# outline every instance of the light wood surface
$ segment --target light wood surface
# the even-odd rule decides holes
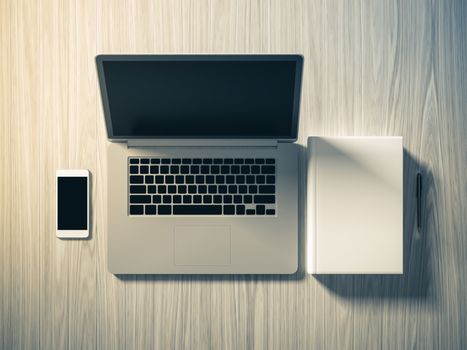
[[[37,0],[0,0],[0,349],[264,349],[467,349],[467,5],[466,1],[428,1],[190,0],[162,1],[140,0]],[[300,272],[292,276],[130,276],[119,279],[106,271],[106,134],[96,79],[94,56],[99,53],[249,53],[302,53],[305,60],[299,143],[305,145],[307,135],[403,135],[405,150],[404,276],[304,276],[304,225],[301,221]],[[88,168],[92,174],[92,239],[69,242],[55,238],[54,175],[58,168]],[[415,229],[415,175],[419,170],[424,174],[422,231]],[[302,152],[302,185],[305,156]]]

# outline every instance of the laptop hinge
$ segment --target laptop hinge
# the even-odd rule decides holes
[[[274,139],[133,139],[127,141],[128,147],[277,147],[278,140]]]

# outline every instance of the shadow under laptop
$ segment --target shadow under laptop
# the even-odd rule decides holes
[[[192,274],[142,275],[127,274],[123,275],[115,275],[120,281],[133,281],[137,280],[152,281],[243,281],[247,282],[270,281],[295,281],[304,279],[306,275],[305,268],[305,226],[306,204],[306,148],[302,145],[297,144],[299,155],[299,176],[298,180],[299,194],[299,207],[298,218],[299,222],[298,245],[298,268],[296,273],[292,274],[202,274]]]
[[[418,162],[413,155],[404,149],[403,183],[403,203],[404,207],[403,228],[403,241],[404,245],[403,258],[404,275],[315,275],[316,280],[332,293],[345,298],[366,299],[377,298],[400,299],[423,299],[429,297],[431,283],[433,279],[433,271],[430,259],[435,224],[431,226],[431,220],[428,214],[430,210],[430,202],[427,197],[427,193],[430,193],[433,185],[433,174],[425,165]],[[421,216],[421,225],[417,228],[417,202],[416,189],[417,173],[421,173],[422,177]]]

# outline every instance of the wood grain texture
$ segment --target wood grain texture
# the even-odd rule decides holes
[[[366,0],[347,1],[213,0],[90,0],[74,1],[52,0],[1,0],[0,5],[0,275],[0,349],[358,349],[467,349],[467,140],[467,5],[465,1],[418,0],[414,1]],[[302,53],[305,58],[299,141],[304,146],[307,135],[402,135],[404,139],[404,276],[323,276],[318,278],[304,275],[304,208],[300,215],[300,272],[292,276],[128,276],[121,279],[107,272],[106,191],[106,134],[93,60],[97,53]],[[92,239],[72,242],[55,238],[55,169],[71,167],[92,170]],[[415,219],[415,174],[420,171],[424,174],[422,230],[417,231]],[[302,149],[301,183],[304,187],[304,153]]]

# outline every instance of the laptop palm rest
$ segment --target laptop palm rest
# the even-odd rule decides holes
[[[175,226],[174,233],[174,261],[175,265],[230,265],[231,261],[231,228],[227,225],[190,225],[182,226]]]

